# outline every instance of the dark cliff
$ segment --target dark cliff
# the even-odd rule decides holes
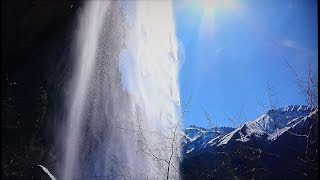
[[[30,168],[34,167],[37,164],[43,164],[49,168],[53,168],[55,156],[56,152],[51,148],[54,143],[53,133],[59,120],[59,114],[54,114],[50,112],[58,112],[63,105],[61,100],[63,96],[63,88],[66,81],[67,74],[72,70],[67,66],[70,61],[70,45],[74,28],[76,24],[75,18],[82,3],[76,0],[54,1],[27,0],[23,1],[11,0],[4,0],[2,3],[2,71],[1,75],[2,81],[2,177],[5,179],[24,179],[28,176],[33,176]]]

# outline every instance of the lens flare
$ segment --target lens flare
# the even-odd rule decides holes
[[[197,12],[193,14],[196,16],[200,16],[201,21],[200,25],[199,34],[200,36],[204,36],[204,38],[212,38],[214,35],[214,28],[216,20],[222,18],[224,14],[228,14],[228,13],[237,15],[239,16],[243,14],[243,8],[240,3],[240,1],[234,0],[185,0],[181,3],[183,7],[188,7],[191,13],[194,12]]]

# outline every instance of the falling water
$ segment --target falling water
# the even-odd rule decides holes
[[[75,68],[70,86],[71,96],[67,98],[68,104],[64,150],[60,177],[65,180],[80,179],[164,179],[168,173],[168,166],[170,167],[169,178],[179,179],[179,161],[177,157],[180,152],[178,146],[179,140],[174,138],[176,130],[179,130],[178,108],[179,104],[179,94],[177,82],[178,71],[177,48],[172,10],[172,5],[170,1],[132,1],[126,2],[104,1],[87,1],[84,6],[80,15],[73,48],[73,57],[76,61]]]

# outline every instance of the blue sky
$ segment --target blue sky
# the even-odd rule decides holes
[[[242,107],[245,117],[242,121],[254,120],[265,111],[258,105],[257,100],[267,102],[267,83],[271,84],[277,93],[278,106],[305,104],[304,99],[298,89],[287,65],[284,60],[285,59],[303,76],[309,60],[317,73],[318,45],[317,10],[317,0],[309,0],[230,0],[229,5],[221,1],[208,1],[203,3],[192,0],[174,0],[174,9],[176,29],[176,33],[179,43],[179,57],[183,64],[180,70],[179,79],[181,102],[186,101],[190,95],[192,99],[190,110],[186,115],[184,121],[184,126],[195,125],[209,127],[204,112],[201,106],[205,107],[214,122],[221,126],[235,126],[232,122],[226,119],[225,113],[230,115],[240,112]]]

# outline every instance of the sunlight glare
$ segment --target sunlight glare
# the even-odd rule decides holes
[[[214,31],[214,29],[213,31],[215,19],[220,18],[221,18],[221,16],[220,12],[229,13],[235,13],[240,16],[241,10],[239,3],[235,0],[201,0],[199,1],[198,2],[198,6],[195,6],[200,8],[202,12],[201,19],[200,32],[200,36],[211,37],[212,39]]]

